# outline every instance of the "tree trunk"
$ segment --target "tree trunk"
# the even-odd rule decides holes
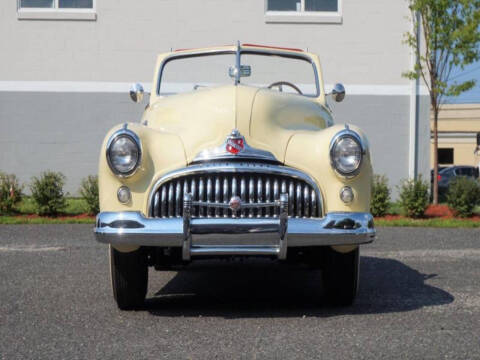
[[[433,204],[436,205],[438,204],[438,117],[439,109],[436,104],[432,104],[433,106],[434,117],[433,122],[433,138],[434,142],[433,147],[433,164],[434,168],[433,181]]]

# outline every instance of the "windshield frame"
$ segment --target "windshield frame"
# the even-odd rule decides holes
[[[237,51],[231,50],[221,50],[217,49],[213,50],[205,50],[194,52],[189,52],[184,54],[180,53],[173,53],[162,60],[158,73],[156,91],[156,96],[168,96],[160,94],[163,72],[165,67],[170,61],[187,58],[229,54],[240,56],[240,65],[241,63],[241,58],[242,54],[279,57],[300,60],[310,63],[313,69],[315,88],[316,86],[316,93],[312,95],[301,94],[303,96],[313,98],[317,98],[321,96],[321,89],[319,81],[319,76],[317,67],[313,59],[305,53],[297,52],[299,53],[286,52],[268,49],[261,49],[241,48]],[[235,85],[235,80],[232,78],[232,85]],[[232,64],[233,67],[236,64]]]

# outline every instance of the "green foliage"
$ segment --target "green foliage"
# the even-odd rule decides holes
[[[377,217],[386,215],[388,210],[390,206],[390,190],[388,186],[388,181],[386,177],[378,175],[374,175],[372,183],[371,192],[371,212],[373,216]]]
[[[437,126],[439,110],[445,96],[456,96],[473,88],[476,84],[476,79],[462,78],[465,80],[460,82],[450,76],[454,68],[463,70],[465,66],[477,61],[480,57],[478,46],[480,42],[480,0],[407,0],[413,25],[412,31],[405,33],[405,43],[414,51],[417,61],[413,68],[403,74],[403,76],[412,79],[422,78],[429,92],[434,121],[433,131],[434,157],[435,176],[438,165],[437,154],[438,148],[438,139]],[[438,179],[434,176],[433,199],[434,203],[438,204]]]
[[[405,180],[404,179],[400,187],[400,202],[403,210],[406,216],[414,218],[418,218],[423,216],[427,207],[429,203],[429,184],[425,181],[424,181],[421,176],[417,179]]]
[[[480,201],[480,186],[478,182],[470,178],[464,177],[458,177],[449,184],[447,195],[447,202],[450,208],[454,209],[459,217],[468,217],[472,216],[475,207]]]
[[[46,171],[42,173],[39,178],[35,177],[32,178],[32,183],[30,187],[32,193],[32,197],[36,205],[36,212],[40,215],[55,216],[65,208],[66,204],[65,196],[63,191],[63,187],[65,182],[65,176],[59,172]]]
[[[65,197],[66,205],[62,211],[62,215],[69,216],[73,216],[83,214],[87,211],[87,206],[86,201],[82,198],[73,198]],[[15,206],[15,213],[26,215],[35,214],[37,207],[33,197],[29,196],[22,196],[22,200]]]
[[[432,99],[435,103],[431,106],[439,107],[443,96],[456,96],[474,87],[476,83],[475,78],[458,83],[449,81],[451,72],[454,67],[462,69],[467,65],[477,61],[480,56],[478,49],[480,42],[480,0],[407,0],[415,28],[420,27],[420,31],[413,31],[405,34],[405,43],[411,47],[415,52],[419,61],[411,71],[407,71],[403,75],[410,79],[421,77],[425,80],[425,84],[433,95]]]
[[[88,213],[94,215],[99,212],[99,201],[98,180],[98,176],[89,175],[88,177],[83,179],[81,185],[80,192],[87,205]]]
[[[22,195],[22,187],[14,174],[5,174],[0,172],[0,214],[9,214],[13,212],[15,205],[21,201]]]

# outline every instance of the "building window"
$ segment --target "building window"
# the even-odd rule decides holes
[[[454,164],[454,149],[452,148],[439,148],[438,151],[438,163],[442,165],[450,165]]]
[[[17,13],[17,19],[32,19],[55,20],[96,20],[96,0],[18,0]]]
[[[265,16],[266,22],[319,23],[342,23],[342,0],[265,0]]]

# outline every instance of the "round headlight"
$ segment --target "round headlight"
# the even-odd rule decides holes
[[[107,147],[107,160],[113,172],[120,176],[128,176],[133,174],[139,165],[141,158],[141,151],[139,139],[134,133],[128,130],[122,130],[112,136]]]
[[[331,156],[332,164],[336,171],[342,175],[349,176],[354,175],[359,168],[362,162],[363,150],[359,140],[357,137],[349,134],[345,134],[338,137],[333,144],[331,151]]]

